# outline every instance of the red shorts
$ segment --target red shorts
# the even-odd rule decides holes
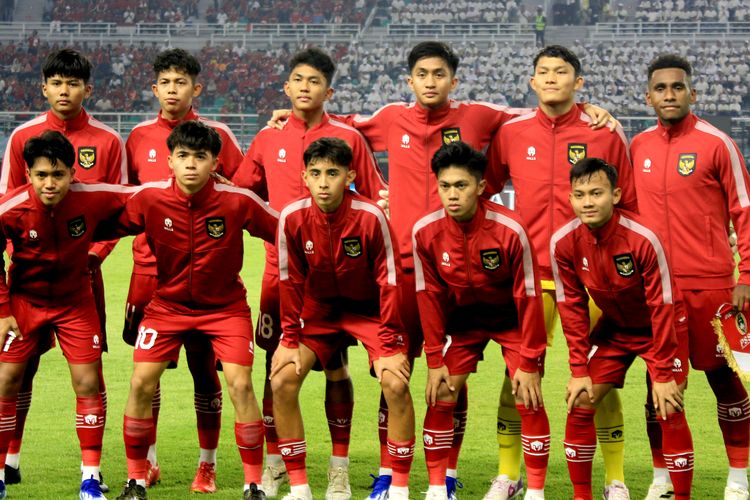
[[[719,306],[723,303],[731,303],[733,288],[700,291],[696,290],[683,290],[682,292],[686,306],[688,318],[689,344],[690,359],[693,368],[702,371],[711,371],[726,366],[726,362],[711,323]]]
[[[405,269],[402,273],[398,292],[399,308],[399,312],[403,326],[407,334],[408,340],[408,355],[411,360],[421,356],[424,338],[419,313],[416,295],[416,290],[415,277],[413,269]]]
[[[383,346],[378,334],[381,328],[381,321],[377,318],[348,313],[343,313],[341,318],[332,321],[324,320],[313,320],[305,319],[299,341],[314,352],[321,365],[326,368],[330,368],[329,364],[332,359],[335,363],[336,354],[352,343],[352,338],[360,341],[367,350],[370,364],[380,357],[393,355],[399,352],[406,354],[407,350],[406,342],[402,335],[398,337],[393,346]]]
[[[521,340],[517,329],[494,332],[484,330],[473,330],[458,332],[448,335],[443,351],[443,360],[451,375],[459,375],[476,372],[478,363],[483,359],[483,352],[490,340],[501,345],[503,357],[508,371],[512,379],[521,362],[520,350],[521,346]],[[538,366],[539,372],[543,374],[544,364],[543,359]]]
[[[217,359],[225,363],[232,363],[251,367],[254,357],[254,345],[250,310],[246,302],[240,301],[220,309],[204,310],[191,310],[177,304],[170,303],[155,297],[145,309],[134,351],[134,362],[160,362],[169,361],[177,364],[180,347],[191,341],[191,337],[204,336],[209,340]]]
[[[41,354],[50,347],[51,330],[56,332],[58,341],[65,357],[72,364],[87,364],[100,360],[102,351],[102,341],[99,329],[99,320],[92,295],[86,295],[74,304],[53,306],[33,304],[21,295],[12,295],[10,303],[11,313],[16,319],[24,339],[7,341],[0,354],[0,362],[20,363],[26,361],[33,356]]]
[[[151,300],[156,289],[158,280],[156,275],[138,273],[134,267],[131,277],[127,299],[124,324],[122,335],[124,341],[129,345],[133,346],[138,336],[138,329],[143,317],[145,308]]]

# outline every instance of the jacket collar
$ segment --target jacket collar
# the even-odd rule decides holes
[[[471,220],[464,222],[457,221],[452,217],[446,213],[448,228],[453,235],[459,237],[470,236],[479,231],[486,219],[487,208],[485,199],[480,198],[476,213],[474,215]]]
[[[424,107],[417,102],[413,105],[415,114],[418,121],[423,123],[438,122],[442,120],[448,116],[453,108],[457,107],[457,102],[450,98],[443,106],[433,109]]]
[[[660,119],[658,122],[657,129],[661,137],[667,138],[674,137],[686,134],[693,129],[698,119],[691,111],[681,121],[668,127],[663,124]]]
[[[581,116],[582,111],[578,105],[574,105],[569,111],[562,115],[556,117],[552,117],[543,112],[540,108],[536,108],[536,117],[539,123],[545,128],[550,129],[567,126],[575,123],[579,121]]]
[[[601,227],[592,229],[588,228],[588,226],[582,225],[583,230],[583,234],[585,234],[587,239],[590,243],[594,243],[607,241],[616,232],[621,215],[619,210],[616,207],[610,220]]]
[[[178,185],[173,175],[170,179],[172,184],[172,188],[177,198],[180,202],[193,207],[200,207],[209,199],[214,192],[215,181],[211,176],[206,184],[202,189],[195,193],[190,195],[183,192]]]
[[[76,117],[66,120],[64,120],[59,117],[51,110],[47,111],[47,122],[51,125],[53,129],[59,130],[64,132],[70,130],[70,131],[79,130],[85,127],[89,122],[89,116],[83,107],[80,112]]]
[[[157,120],[160,125],[164,126],[170,130],[175,128],[179,124],[186,121],[195,120],[199,117],[192,106],[187,113],[183,118],[175,120],[169,120],[163,117],[161,109],[158,114]]]
[[[290,127],[303,133],[314,130],[320,128],[324,126],[329,122],[330,118],[327,112],[324,111],[320,122],[312,127],[308,130],[306,122],[300,118],[291,113],[287,119],[285,127]]]

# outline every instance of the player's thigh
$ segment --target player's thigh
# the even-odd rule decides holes
[[[414,271],[405,271],[400,275],[401,279],[398,289],[398,297],[399,301],[398,305],[400,317],[407,336],[406,340],[408,347],[408,355],[410,360],[421,356],[423,340],[423,334],[416,297],[416,288]]]
[[[51,320],[62,351],[68,362],[72,364],[85,364],[98,362],[101,357],[103,344],[100,332],[100,325],[93,299],[85,299],[74,305],[58,306],[51,309],[53,313]]]
[[[222,311],[202,316],[198,331],[207,336],[211,343],[215,356],[224,365],[231,363],[248,367],[252,366],[254,359],[254,344],[250,312],[246,305],[244,309],[241,304],[226,309]]]
[[[190,331],[194,325],[194,321],[191,317],[182,316],[151,304],[145,310],[144,317],[140,324],[132,359],[137,363],[155,363],[170,362],[176,364],[179,358],[179,352],[184,342],[186,332]]]

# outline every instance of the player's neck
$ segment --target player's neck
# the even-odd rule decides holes
[[[183,111],[179,113],[170,113],[162,109],[161,114],[162,118],[169,121],[177,121],[182,120],[189,112],[193,108],[189,107]]]
[[[68,121],[73,119],[77,117],[82,113],[83,107],[80,107],[77,111],[69,113],[70,114],[62,114],[53,108],[50,108],[50,111],[58,118],[64,121]]]
[[[292,114],[306,124],[306,128],[311,128],[319,124],[323,119],[324,112],[324,108],[323,107],[313,110],[302,110],[295,108],[292,109]]]
[[[575,100],[571,100],[566,102],[554,103],[539,103],[539,109],[549,117],[558,117],[567,114],[575,105]]]

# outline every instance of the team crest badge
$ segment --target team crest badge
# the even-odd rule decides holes
[[[679,156],[677,169],[680,175],[684,176],[688,176],[692,174],[696,167],[697,153],[684,153]]]
[[[80,216],[75,218],[68,221],[68,227],[69,235],[74,238],[78,238],[82,236],[86,231],[86,224],[84,216]]]
[[[80,166],[84,169],[89,169],[93,168],[96,164],[96,147],[78,147],[78,162]]]
[[[348,238],[343,238],[342,241],[343,248],[346,255],[353,258],[356,258],[362,255],[362,250],[361,239],[358,237],[350,237]]]
[[[460,128],[446,128],[441,130],[443,142],[446,145],[456,142],[461,141]]]
[[[634,260],[633,262],[632,254],[628,253],[629,254],[623,254],[617,255],[613,257],[618,274],[624,277],[630,277],[635,271]]]
[[[500,266],[500,255],[498,249],[490,249],[486,250],[481,250],[480,254],[482,265],[485,269],[492,271],[497,270]]]
[[[218,239],[224,236],[225,232],[225,221],[224,217],[211,217],[206,220],[206,227],[207,233],[211,238]]]
[[[568,160],[570,164],[575,165],[579,161],[587,157],[587,145],[583,143],[568,143]]]

